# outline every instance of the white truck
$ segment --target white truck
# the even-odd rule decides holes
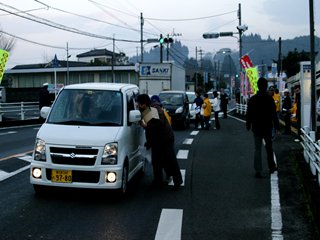
[[[140,64],[139,73],[139,85],[140,93],[143,93],[151,95],[158,95],[161,91],[168,90],[180,90],[185,91],[185,71],[183,67],[175,65],[174,63],[169,62],[167,63],[144,63]]]

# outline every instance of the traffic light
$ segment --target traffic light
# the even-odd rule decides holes
[[[168,44],[169,43],[173,43],[173,39],[169,37],[170,38],[164,38],[164,42]]]
[[[219,33],[204,33],[203,36],[204,39],[215,38],[219,38]]]
[[[162,44],[164,43],[164,39],[162,35],[163,34],[160,34],[159,43]]]
[[[173,43],[173,38],[169,37],[165,38],[161,35],[163,34],[160,34],[159,43],[162,44],[167,43],[165,44]]]

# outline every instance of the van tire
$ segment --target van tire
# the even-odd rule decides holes
[[[127,192],[128,188],[128,167],[126,163],[123,168],[122,176],[122,180],[121,189],[120,187],[119,192],[121,196],[125,196]]]

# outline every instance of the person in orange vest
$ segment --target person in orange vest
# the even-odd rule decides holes
[[[211,105],[210,101],[208,97],[208,94],[205,93],[204,96],[204,104],[203,102],[202,107],[204,111],[203,115],[205,126],[205,130],[209,130],[209,129],[211,126],[209,122],[210,121],[211,113]]]

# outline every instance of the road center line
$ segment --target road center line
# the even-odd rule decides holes
[[[181,238],[182,220],[183,214],[183,210],[181,209],[162,209],[155,238],[155,240],[180,240]]]

